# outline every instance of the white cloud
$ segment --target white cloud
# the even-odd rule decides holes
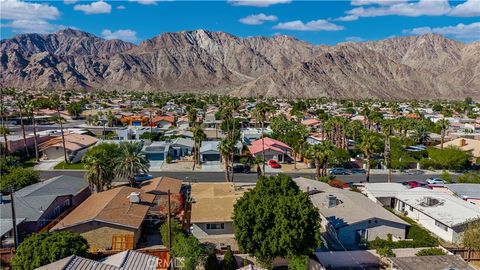
[[[60,13],[56,7],[45,4],[33,3],[14,0],[5,1],[7,0],[0,0],[1,8],[1,19],[6,21],[1,23],[1,27],[11,28],[13,32],[28,33],[48,33],[56,31],[65,27],[61,25],[52,24],[48,21],[59,19]]]
[[[131,42],[135,42],[138,40],[136,36],[136,31],[135,31],[128,29],[122,29],[112,32],[112,31],[108,29],[104,29],[101,34],[103,38],[108,39],[119,39],[125,41]]]
[[[236,6],[249,6],[262,7],[266,7],[277,4],[282,4],[289,3],[293,0],[228,0],[228,4],[229,3]]]
[[[275,29],[291,30],[300,31],[337,31],[342,30],[345,28],[342,26],[340,26],[327,21],[328,20],[316,20],[305,23],[299,20],[295,20],[297,21],[292,21],[278,24],[273,27]]]
[[[1,19],[10,20],[40,19],[53,20],[58,18],[60,14],[57,8],[53,6],[46,4],[32,3],[14,0],[12,1],[0,0],[2,13],[1,14]]]
[[[460,39],[471,41],[475,41],[480,40],[480,22],[476,22],[474,23],[465,25],[461,23],[453,26],[437,27],[432,28],[430,27],[422,27],[411,29],[403,30],[403,33],[408,34],[419,35],[429,33],[434,33],[449,36]]]
[[[359,17],[356,15],[348,15],[344,16],[334,19],[336,21],[353,21],[358,20]]]
[[[129,2],[136,2],[143,5],[151,5],[156,4],[156,0],[129,0]]]
[[[349,38],[348,36],[345,40],[347,41],[354,42],[359,42],[366,41],[362,38],[357,36],[351,36]]]
[[[374,7],[361,7],[355,8],[351,10],[346,11],[347,16],[348,15],[360,17],[370,17],[385,16],[394,15],[415,17],[420,16],[438,16],[447,14],[451,9],[448,0],[421,0],[417,2],[399,3],[393,5]]]
[[[64,4],[69,5],[69,4],[73,4],[79,1],[77,0],[64,0],[64,2],[63,0]]]
[[[118,7],[117,5],[117,9],[122,10],[126,9],[127,8],[123,5],[119,5]]]
[[[278,19],[277,16],[273,15],[267,15],[263,13],[259,13],[261,14],[250,15],[244,18],[241,18],[239,21],[244,24],[251,25],[260,25],[268,21],[275,21]]]
[[[454,6],[449,14],[450,16],[465,17],[471,17],[480,16],[480,0],[467,0],[467,1],[461,4]]]
[[[93,2],[89,4],[80,5],[76,5],[74,6],[74,10],[81,11],[88,15],[93,14],[99,14],[110,13],[111,11],[111,5],[103,1],[96,1],[98,2]]]

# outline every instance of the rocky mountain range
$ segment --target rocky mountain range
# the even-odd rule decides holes
[[[211,32],[202,30],[165,33],[137,45],[119,40],[106,40],[78,30],[67,29],[51,34],[22,34],[0,42],[0,83],[2,87],[33,88],[129,90],[212,92],[242,96],[303,97],[366,98],[370,97],[387,98],[410,98],[423,99],[438,98],[459,99],[467,96],[480,97],[480,43],[463,43],[433,34],[393,38],[377,41],[355,43],[351,42],[330,46],[317,46],[286,36],[240,38],[223,32]]]

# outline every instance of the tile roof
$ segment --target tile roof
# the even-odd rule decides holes
[[[141,185],[140,189],[145,192],[154,194],[159,195],[166,195],[169,189],[171,194],[179,194],[182,186],[182,180],[164,176],[160,177],[158,177],[148,181],[143,182]]]
[[[123,186],[106,191],[93,194],[56,225],[52,229],[52,231],[59,230],[94,220],[96,221],[115,224],[139,229],[156,195],[149,194],[142,191],[140,196],[141,200],[140,204],[134,203],[130,203],[128,196],[133,192],[140,192],[140,189]]]
[[[65,142],[65,146],[68,150],[72,151],[76,151],[94,145],[98,140],[94,137],[87,135],[72,133],[68,133],[64,134]],[[62,138],[60,135],[47,141],[39,145],[39,151],[43,151],[51,147],[63,147]]]
[[[291,151],[291,147],[284,143],[280,141],[267,137],[265,137],[264,140],[265,150],[269,149],[278,152],[283,153],[287,152],[281,148],[285,148]],[[259,140],[252,141],[250,146],[248,146],[249,149],[251,154],[256,154],[263,151],[263,146],[262,139],[257,139]]]

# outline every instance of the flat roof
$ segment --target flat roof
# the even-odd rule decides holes
[[[194,183],[191,188],[191,196],[193,200],[192,206],[191,221],[192,223],[215,222],[228,222],[232,221],[233,207],[237,200],[242,197],[244,193],[247,189],[240,187],[235,188],[232,183]]]
[[[416,270],[420,269],[437,270],[453,269],[460,270],[474,270],[476,269],[468,265],[460,256],[456,255],[439,255],[435,256],[417,256],[397,258],[395,257],[389,258],[398,268],[396,269],[405,270]]]
[[[453,192],[458,196],[465,199],[469,198],[474,199],[480,199],[480,185],[478,184],[461,183],[457,183],[455,184],[447,184],[445,185],[449,190]]]
[[[377,198],[388,197],[395,197],[396,193],[409,189],[406,186],[399,183],[366,183],[364,184],[365,188],[365,192],[369,193],[375,197]]]
[[[455,196],[453,196],[445,192],[418,187],[399,192],[396,196],[396,198],[413,207],[419,211],[442,223],[451,227],[457,226],[473,220],[480,219],[480,208]],[[432,198],[438,201],[434,206],[428,206],[425,202],[427,198]]]

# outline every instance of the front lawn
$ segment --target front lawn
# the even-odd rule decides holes
[[[54,169],[59,170],[85,170],[84,163],[78,163],[70,164],[72,163],[67,164],[63,161],[55,166]]]

